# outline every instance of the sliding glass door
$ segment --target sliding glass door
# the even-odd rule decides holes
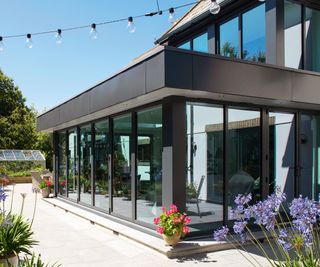
[[[113,123],[113,179],[112,183],[113,189],[113,212],[118,215],[125,217],[132,218],[132,203],[131,198],[132,194],[131,185],[131,159],[132,125],[132,118],[131,113],[125,115],[114,118]]]

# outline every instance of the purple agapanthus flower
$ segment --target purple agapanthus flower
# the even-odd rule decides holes
[[[0,202],[3,201],[5,201],[7,196],[5,193],[4,189],[2,186],[0,189]]]
[[[248,194],[238,194],[237,198],[236,196],[234,203],[235,201],[235,204],[244,206],[245,205],[249,203],[252,199],[252,194],[250,193]]]
[[[7,216],[8,217],[4,218],[3,223],[2,221],[1,227],[8,228],[13,226],[13,224],[11,218]]]
[[[225,226],[224,226],[219,229],[215,231],[213,236],[214,238],[214,240],[219,241],[225,241],[229,232],[229,228]]]
[[[233,229],[236,234],[242,234],[245,230],[245,226],[246,228],[247,222],[245,221],[236,221],[234,224]]]

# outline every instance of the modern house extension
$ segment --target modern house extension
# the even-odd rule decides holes
[[[38,131],[53,132],[55,157],[54,170],[56,180],[55,189],[56,197],[105,214],[112,219],[134,223],[140,229],[153,229],[152,219],[159,215],[162,207],[174,203],[191,217],[191,235],[203,235],[224,224],[228,224],[234,197],[241,193],[252,193],[254,201],[262,199],[279,187],[287,193],[289,200],[301,194],[318,200],[320,189],[320,1],[316,0],[228,0],[220,1],[221,11],[213,16],[209,11],[211,0],[199,2],[167,31],[156,43],[155,47],[109,78],[39,116],[38,121]]]

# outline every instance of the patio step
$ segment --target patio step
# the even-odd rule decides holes
[[[137,242],[170,258],[175,258],[193,255],[193,254],[206,253],[234,248],[232,244],[225,242],[218,242],[208,239],[202,240],[182,241],[177,245],[175,247],[165,246],[162,238],[155,236],[153,230],[116,218],[85,207],[80,207],[68,201],[62,200],[58,198],[43,198],[42,200],[50,204],[80,217],[104,228],[111,231],[113,234],[121,236]],[[141,228],[144,232],[138,230],[137,228]],[[132,227],[129,227],[131,223]]]

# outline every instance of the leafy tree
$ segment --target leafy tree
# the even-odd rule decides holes
[[[0,149],[40,149],[47,157],[47,167],[52,167],[52,148],[50,135],[45,133],[38,133],[36,129],[36,120],[37,112],[33,107],[29,108],[25,103],[26,99],[24,98],[22,93],[14,83],[12,79],[8,77],[0,70]]]

